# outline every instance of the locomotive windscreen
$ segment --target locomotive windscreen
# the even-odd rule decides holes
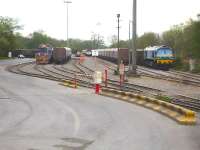
[[[162,48],[158,50],[157,53],[157,57],[173,57],[173,54],[172,49],[168,48]]]
[[[39,52],[47,53],[47,48],[39,48],[38,51]]]

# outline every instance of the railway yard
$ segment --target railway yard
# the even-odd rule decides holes
[[[198,111],[200,110],[200,75],[196,75],[194,74],[175,71],[167,71],[157,70],[140,66],[138,66],[137,72],[141,76],[137,78],[131,77],[127,77],[129,82],[125,82],[121,88],[126,91],[131,91],[145,95],[149,95],[154,97],[161,95],[173,98],[172,99],[172,102],[180,105],[185,106]],[[77,77],[77,82],[81,85],[85,87],[93,87],[93,81],[92,77],[96,66],[96,70],[103,72],[106,68],[108,71],[108,86],[116,89],[120,89],[119,82],[119,76],[114,75],[113,73],[117,66],[114,64],[104,60],[96,58],[97,64],[95,67],[94,58],[88,57],[82,64],[77,60],[73,60],[66,64],[62,65],[49,64],[47,65],[36,65],[35,62],[30,62],[14,66],[7,69],[15,73],[22,74],[44,78],[45,78],[57,81],[65,80],[65,79],[73,81],[76,73]],[[104,84],[101,85],[104,86]]]
[[[200,136],[200,75],[172,70],[166,71],[153,69],[142,66],[138,66],[137,71],[138,77],[125,76],[125,81],[121,86],[119,83],[119,75],[114,75],[114,71],[117,67],[116,64],[98,58],[90,57],[85,57],[82,62],[79,57],[74,57],[68,62],[61,65],[55,64],[37,65],[34,59],[14,60],[4,61],[0,62],[1,81],[0,90],[1,97],[0,100],[0,146],[6,150],[10,149],[23,150],[57,150],[61,149],[66,150],[78,150],[89,149],[94,150],[110,149],[108,150],[128,149],[181,150],[199,150],[200,146],[199,142]],[[128,100],[120,101],[116,100],[116,95],[107,97],[108,94],[99,95],[95,94],[93,77],[94,71],[98,70],[104,73],[107,69],[108,75],[108,79],[101,84],[101,88],[107,91],[112,90],[118,93],[128,95]],[[157,99],[162,102],[154,102],[159,104],[159,110],[145,103]],[[186,113],[189,117],[182,121],[176,114]],[[130,93],[136,94],[134,98],[129,97]],[[166,107],[169,113],[161,109]],[[178,119],[171,120],[175,115]],[[178,109],[174,116],[173,114],[176,109]],[[137,100],[139,97],[145,100]],[[160,113],[150,110],[152,109],[162,113]],[[193,117],[192,122],[188,121]],[[167,116],[161,114],[168,114]]]
[[[22,1],[2,1],[0,12],[0,100],[0,150],[200,150],[200,16],[199,7],[200,1],[173,1],[173,4],[168,1],[139,1],[135,0],[129,1],[102,1],[94,0],[78,1],[74,0],[50,1],[26,0]],[[163,9],[169,7],[170,11]]]

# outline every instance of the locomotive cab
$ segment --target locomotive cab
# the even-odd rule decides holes
[[[39,64],[47,64],[51,62],[52,58],[52,51],[53,49],[52,48],[45,45],[41,45],[43,46],[39,46],[38,50],[37,50],[35,55],[36,59],[36,63]]]
[[[145,65],[147,65],[153,67],[159,67],[161,69],[168,69],[172,66],[175,61],[174,54],[173,55],[173,50],[170,48],[166,46],[155,46],[153,47],[148,47],[144,49],[144,61]]]

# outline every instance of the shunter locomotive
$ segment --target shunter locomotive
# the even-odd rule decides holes
[[[37,50],[35,54],[36,62],[36,64],[47,64],[51,62],[52,60],[52,56],[53,48],[47,45],[43,44],[41,44]]]

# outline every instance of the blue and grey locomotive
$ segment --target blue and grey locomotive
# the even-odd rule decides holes
[[[148,47],[144,49],[144,64],[152,67],[162,67],[160,68],[166,69],[170,68],[175,61],[175,59],[174,54],[172,49],[167,46],[155,46],[151,47]]]

